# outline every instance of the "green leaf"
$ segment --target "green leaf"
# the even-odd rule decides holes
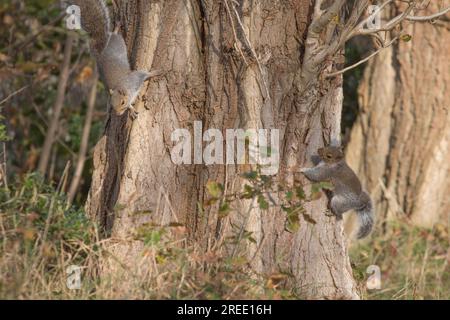
[[[293,233],[297,232],[300,226],[300,221],[299,217],[297,213],[291,213],[287,215],[287,218],[285,226],[285,230],[291,233]]]
[[[295,189],[297,198],[301,199],[299,200],[304,200],[306,197],[306,195],[304,191],[302,186],[297,186]]]
[[[227,216],[228,215],[230,211],[230,207],[229,202],[225,202],[220,206],[219,211],[219,218],[223,218]]]
[[[255,190],[251,186],[246,184],[245,186],[244,184],[244,193],[242,194],[242,198],[245,199],[252,199],[255,193]]]
[[[405,42],[407,42],[411,41],[412,37],[412,35],[408,34],[404,34],[400,36],[400,39]]]
[[[321,191],[324,189],[329,190],[333,190],[333,186],[331,183],[327,182],[321,182],[319,183],[314,183],[311,188],[311,196],[312,200],[316,200],[320,198],[321,196]]]
[[[293,199],[293,192],[291,191],[289,191],[285,193],[286,198],[289,202],[290,201]]]
[[[249,180],[253,180],[257,179],[258,175],[258,172],[254,171],[249,171],[251,172],[246,172],[242,174],[243,177]]]
[[[212,181],[208,181],[206,185],[207,190],[210,195],[215,198],[218,198],[221,194],[223,190],[223,186],[220,184],[216,182]]]
[[[263,210],[267,210],[269,208],[269,204],[268,203],[264,197],[263,195],[259,195],[258,198],[258,200],[259,208]]]

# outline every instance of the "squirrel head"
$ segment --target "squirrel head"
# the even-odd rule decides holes
[[[124,91],[120,90],[110,90],[110,99],[111,105],[118,115],[121,115],[127,110],[128,106],[128,97],[126,93]]]
[[[324,162],[329,163],[334,163],[344,159],[344,155],[343,151],[341,147],[332,146],[328,146],[326,147],[320,148],[318,149],[318,153],[320,157]]]

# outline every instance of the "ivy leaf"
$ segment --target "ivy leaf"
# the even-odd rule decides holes
[[[316,200],[320,198],[321,196],[321,192],[323,189],[328,190],[333,190],[333,186],[331,183],[327,182],[321,182],[319,183],[314,183],[311,188],[311,196],[312,200]]]

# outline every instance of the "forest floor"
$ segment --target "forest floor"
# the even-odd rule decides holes
[[[180,246],[180,241],[174,241],[173,234],[183,235],[185,231],[181,225],[165,228],[153,226],[140,235],[145,247],[144,254],[153,262],[154,268],[144,278],[140,278],[125,289],[120,282],[97,281],[97,262],[108,255],[103,242],[98,240],[96,229],[87,218],[82,209],[73,207],[68,208],[64,197],[53,188],[44,184],[38,176],[30,175],[19,184],[0,191],[0,299],[212,299],[301,299],[303,294],[287,289],[290,275],[276,274],[265,277],[249,277],[248,262],[242,258],[227,259],[220,251],[202,254],[194,247]],[[411,226],[405,221],[399,221],[379,222],[390,232],[383,234],[379,226],[369,240],[351,245],[350,254],[353,271],[362,299],[450,299],[450,267],[449,230],[447,226],[437,225],[431,230]],[[379,267],[381,278],[380,289],[367,290],[366,284],[368,277],[367,268],[372,265]],[[71,280],[74,270],[69,266],[80,266],[81,281],[79,289],[68,289],[76,283]]]

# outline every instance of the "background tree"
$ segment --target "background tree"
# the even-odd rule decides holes
[[[449,35],[448,15],[439,19],[415,19],[421,22],[404,24],[405,33],[412,35],[412,40],[407,42],[402,41],[396,43],[369,62],[359,89],[360,114],[353,128],[347,154],[350,165],[357,170],[376,199],[377,216],[391,218],[396,215],[410,218],[415,224],[430,227],[441,219],[447,219],[450,207],[447,194],[450,190],[450,185],[448,180],[450,152],[450,114],[448,109],[450,76],[449,77],[450,63],[448,57],[450,50]],[[432,1],[421,13],[426,16],[430,17],[444,7],[444,1]],[[400,8],[393,6],[391,11],[386,14],[392,17],[399,14]]]

